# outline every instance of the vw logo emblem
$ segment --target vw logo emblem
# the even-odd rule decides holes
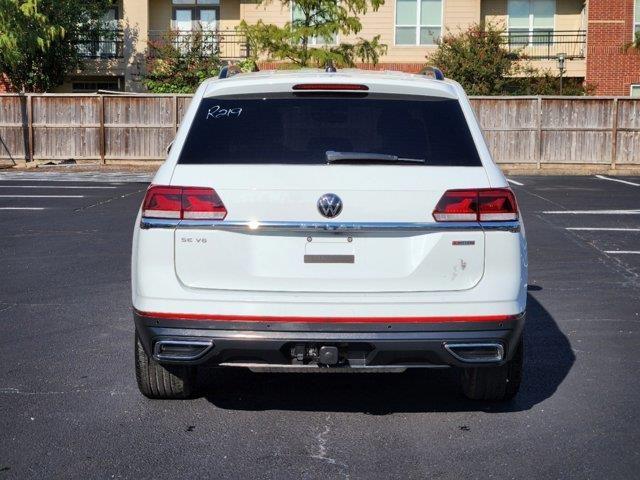
[[[337,216],[341,213],[343,205],[341,199],[335,194],[331,193],[327,193],[320,197],[317,203],[317,208],[321,215],[328,218],[333,218]]]

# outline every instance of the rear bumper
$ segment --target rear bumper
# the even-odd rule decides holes
[[[133,311],[136,328],[146,352],[162,363],[206,364],[216,366],[234,366],[296,368],[319,368],[318,359],[306,353],[318,352],[321,347],[336,347],[340,361],[334,366],[358,369],[430,367],[434,368],[451,366],[464,367],[502,364],[511,358],[521,336],[524,323],[524,314],[497,319],[488,317],[436,319],[432,321],[410,322],[399,319],[353,322],[348,321],[332,322],[305,322],[298,319],[293,322],[226,319],[183,318]],[[485,345],[502,352],[500,357],[469,360],[457,355],[454,349],[459,346]]]

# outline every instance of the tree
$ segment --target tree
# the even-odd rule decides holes
[[[435,53],[428,57],[429,63],[441,69],[446,76],[459,82],[469,95],[547,95],[559,93],[559,79],[549,71],[542,71],[531,66],[522,48],[518,50],[506,49],[505,44],[505,36],[502,30],[490,24],[485,25],[477,24],[457,34],[448,33],[442,38]],[[564,95],[583,95],[592,91],[594,87],[575,80],[565,79]]]
[[[221,65],[219,58],[210,37],[206,32],[195,32],[189,35],[171,32],[162,39],[150,44],[150,52],[151,60],[149,68],[144,80],[144,84],[149,91],[155,93],[193,93],[201,82],[210,77],[217,76]]]
[[[110,0],[0,0],[0,72],[7,76],[13,88],[20,91],[32,92],[45,91],[63,83],[65,76],[78,68],[81,64],[81,57],[76,45],[77,40],[87,35],[100,35],[101,26],[100,21],[110,4]]]
[[[376,11],[383,4],[384,0],[302,0],[280,0],[284,7],[293,9],[293,20],[280,27],[260,21],[256,24],[250,25],[242,21],[239,28],[246,36],[253,55],[266,54],[271,58],[289,61],[298,66],[305,67],[313,65],[321,66],[330,60],[338,65],[354,66],[356,59],[375,64],[379,61],[379,57],[387,52],[387,46],[380,43],[380,35],[369,40],[359,37],[354,44],[343,42],[333,45],[338,35],[355,35],[363,29],[359,16],[366,14],[369,9]],[[265,3],[273,0],[261,0]]]
[[[512,77],[523,72],[519,62],[519,55],[504,48],[504,41],[501,30],[491,25],[484,26],[477,24],[464,31],[457,34],[448,33],[442,38],[436,51],[429,59],[430,63],[442,70],[445,75],[461,83],[469,95],[502,95],[507,90]]]

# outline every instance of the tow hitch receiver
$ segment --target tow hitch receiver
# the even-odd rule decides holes
[[[296,344],[291,349],[292,364],[311,364],[315,363],[321,365],[330,365],[334,366],[339,364],[340,360],[340,355],[338,346],[332,346],[312,344]]]
[[[334,346],[322,346],[319,351],[319,355],[318,362],[322,364],[331,365],[337,365],[339,357],[338,354],[338,348]]]

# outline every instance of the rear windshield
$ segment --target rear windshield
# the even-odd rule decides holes
[[[399,157],[424,160],[424,165],[447,166],[480,166],[481,162],[458,101],[434,97],[355,95],[288,94],[277,96],[245,96],[206,98],[202,100],[180,154],[179,164],[327,164],[327,151],[385,154]]]

